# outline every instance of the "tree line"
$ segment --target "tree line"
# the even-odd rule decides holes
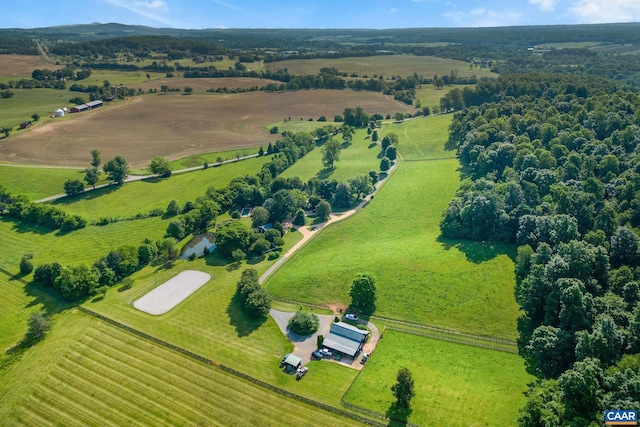
[[[525,358],[529,370],[541,379],[530,392],[520,419],[521,425],[584,425],[600,420],[603,409],[638,407],[640,399],[640,240],[638,233],[640,222],[640,97],[635,90],[595,81],[587,86],[581,77],[553,76],[539,80],[534,76],[509,76],[500,78],[499,89],[491,94],[497,100],[457,112],[450,127],[449,146],[457,148],[466,178],[441,219],[441,231],[445,237],[514,242],[518,244],[516,267],[516,300],[524,311],[518,322],[520,354]]]

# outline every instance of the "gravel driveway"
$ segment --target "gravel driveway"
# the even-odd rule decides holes
[[[303,366],[311,360],[311,353],[317,349],[317,336],[322,335],[325,337],[329,334],[331,325],[336,316],[334,315],[317,315],[320,320],[320,326],[318,331],[310,336],[302,336],[292,333],[288,328],[288,323],[295,313],[293,312],[285,312],[271,309],[270,314],[274,319],[283,333],[295,346],[293,354],[301,358]],[[364,346],[363,352],[373,353],[381,334],[373,323],[360,320],[360,323],[365,324],[369,329],[371,333],[371,337]],[[363,365],[358,362],[359,358],[353,359],[349,357],[344,357],[339,363],[349,366],[355,369],[362,369]]]

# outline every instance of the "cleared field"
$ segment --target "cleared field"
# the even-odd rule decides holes
[[[534,377],[526,373],[523,360],[517,355],[435,340],[388,330],[373,355],[345,397],[346,401],[382,413],[387,411],[394,400],[390,388],[395,382],[398,368],[407,367],[413,375],[416,394],[412,401],[413,412],[409,418],[410,423],[427,426],[444,424],[455,426],[512,426],[517,424],[518,409],[525,401],[523,393]]]
[[[204,170],[175,175],[167,179],[158,179],[138,181],[127,183],[119,188],[111,186],[85,193],[76,197],[59,199],[54,204],[68,212],[81,215],[90,220],[97,220],[103,217],[127,218],[139,213],[145,214],[154,209],[166,210],[167,206],[171,200],[176,199],[182,207],[187,201],[195,201],[196,197],[204,196],[209,187],[220,189],[226,187],[233,178],[259,172],[261,165],[270,160],[268,156],[264,156],[227,164],[217,167],[212,167]]]
[[[466,87],[474,88],[474,85],[456,85],[446,86],[442,89],[438,89],[432,84],[424,84],[416,90],[416,97],[420,102],[421,107],[428,107],[433,110],[436,105],[439,108],[440,99],[446,95],[451,89],[456,88],[461,90]]]
[[[0,78],[9,80],[23,77],[30,78],[32,73],[35,69],[44,69],[55,70],[64,67],[61,65],[56,65],[46,61],[37,55],[0,55]]]
[[[513,267],[514,248],[507,245],[441,239],[439,225],[442,214],[459,186],[459,162],[455,158],[433,161],[443,157],[452,157],[454,153],[443,151],[447,127],[452,117],[443,115],[383,126],[382,133],[395,132],[399,137],[399,151],[405,158],[426,160],[418,162],[400,162],[397,170],[375,198],[365,209],[347,220],[331,226],[310,242],[278,270],[266,283],[268,291],[274,295],[320,304],[349,302],[349,285],[357,273],[371,273],[377,278],[378,294],[376,314],[475,333],[512,338],[516,336],[516,321],[519,311],[513,297],[514,276]]]
[[[65,303],[55,296],[32,285],[26,285],[14,277],[10,277],[0,271],[0,328],[2,332],[0,336],[0,361],[3,357],[7,349],[18,343],[24,336],[27,329],[27,321],[32,312],[39,311],[48,316],[55,314],[67,307]]]
[[[0,160],[24,163],[86,166],[88,151],[99,148],[104,160],[121,154],[135,167],[146,167],[152,157],[161,156],[173,160],[195,154],[255,147],[276,140],[263,126],[288,117],[318,117],[322,115],[329,117],[343,113],[345,107],[360,106],[369,113],[392,114],[398,111],[409,112],[412,108],[380,93],[326,90],[305,91],[278,93],[253,92],[238,94],[213,94],[185,96],[174,94],[137,97],[125,102],[110,104],[98,109],[76,115],[70,120],[46,123],[4,139],[0,145]]]
[[[164,314],[172,309],[186,299],[192,294],[207,283],[211,278],[210,274],[194,270],[185,270],[154,289],[133,303],[134,307],[140,310],[153,315],[159,315]]]
[[[127,87],[147,91],[152,88],[160,91],[163,85],[172,88],[179,88],[183,91],[185,87],[190,87],[195,91],[205,91],[209,89],[227,88],[232,89],[238,88],[243,89],[247,89],[255,87],[260,88],[270,83],[280,84],[281,82],[268,79],[252,78],[237,78],[233,77],[227,78],[168,78],[164,77],[158,78],[140,83],[132,84],[128,84]]]
[[[343,182],[357,175],[367,174],[371,170],[379,170],[380,159],[377,157],[380,152],[380,146],[374,143],[369,139],[364,139],[367,135],[365,129],[360,129],[356,131],[351,144],[344,148],[340,152],[340,161],[335,163],[335,168],[332,170],[325,169],[322,163],[322,151],[321,146],[315,149],[282,173],[281,177],[300,177],[304,183],[315,176],[321,179],[331,179],[339,182]],[[341,133],[333,137],[338,141],[342,142]]]
[[[32,262],[36,266],[46,262],[59,262],[64,265],[75,265],[81,263],[92,264],[111,250],[126,244],[139,245],[144,238],[159,239],[164,236],[168,222],[157,217],[145,219],[115,223],[99,227],[95,226],[89,226],[83,229],[67,233],[62,233],[42,228],[24,225],[9,219],[0,219],[0,234],[2,241],[0,248],[0,266],[14,274],[18,273],[20,260],[24,254],[33,254]]]
[[[401,123],[394,123],[384,126],[382,134],[396,133],[400,140],[398,149],[403,160],[429,160],[455,157],[455,151],[446,150],[445,146],[448,136],[448,131],[452,118],[452,114],[446,114],[411,120],[407,120]]]
[[[68,100],[72,97],[70,92],[66,90],[44,89],[10,89],[14,94],[13,98],[4,99],[0,99],[0,127],[4,127],[15,128],[8,138],[0,139],[0,150],[4,149],[8,149],[12,146],[11,141],[21,135],[55,120],[48,118],[56,109],[64,107],[72,107]],[[32,114],[37,114],[41,117],[39,122],[35,122],[35,126],[29,129],[19,130],[18,126],[22,121],[32,120]],[[9,161],[13,161],[10,150],[2,160]],[[64,119],[55,119],[56,122],[66,121]],[[40,140],[40,144],[46,144],[46,141]]]
[[[56,168],[44,168],[40,166],[34,167],[14,165],[0,165],[0,185],[4,186],[14,195],[22,194],[28,196],[31,200],[35,200],[63,192],[64,182],[70,179],[84,180],[84,170]]]
[[[370,78],[381,75],[385,77],[398,76],[406,77],[414,73],[429,78],[436,76],[449,75],[452,70],[460,77],[470,77],[475,75],[479,78],[484,77],[497,77],[498,75],[486,69],[469,69],[469,63],[450,59],[427,56],[399,55],[387,55],[383,56],[338,58],[330,58],[299,60],[288,60],[265,63],[265,68],[269,71],[275,71],[287,68],[290,74],[301,74],[306,75],[319,73],[321,68],[328,67],[335,67],[341,72],[345,72],[349,74],[355,73],[360,77],[368,76]]]
[[[310,369],[303,381],[297,381],[289,375],[283,375],[278,365],[283,355],[293,350],[293,346],[281,332],[274,320],[270,317],[264,321],[254,320],[245,315],[235,294],[236,284],[242,271],[249,267],[257,269],[259,273],[264,272],[274,261],[249,260],[249,265],[244,265],[237,269],[227,268],[227,263],[217,258],[215,253],[206,258],[193,261],[177,261],[174,268],[167,270],[148,267],[132,276],[135,282],[131,289],[121,292],[112,288],[102,301],[85,303],[86,307],[147,333],[222,363],[268,382],[317,400],[337,406],[341,397],[355,376],[356,371],[331,363],[313,362],[308,365]],[[159,318],[135,309],[131,303],[183,270],[196,270],[211,273],[212,281],[197,291],[188,299]],[[301,238],[300,232],[285,235],[285,251]],[[333,378],[330,383],[325,378]]]
[[[458,160],[453,159],[434,162],[406,162],[399,165],[398,169],[376,197],[364,210],[345,221],[331,226],[311,241],[276,272],[266,283],[268,291],[274,295],[320,304],[349,302],[349,285],[358,273],[369,273],[377,278],[378,296],[376,314],[475,333],[512,338],[516,336],[516,321],[519,311],[513,297],[514,278],[513,263],[508,254],[513,256],[514,248],[503,245],[447,240],[441,238],[438,224],[442,213],[459,185]]]
[[[74,311],[66,314],[55,322],[53,330],[46,340],[27,353],[20,363],[1,373],[0,392],[0,419],[10,425],[120,426],[169,425],[215,425],[262,426],[303,425],[312,420],[320,425],[351,426],[355,422],[281,396],[227,374],[215,367],[208,366],[146,341],[100,321]]]

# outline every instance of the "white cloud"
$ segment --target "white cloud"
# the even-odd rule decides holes
[[[388,11],[392,14],[396,14],[397,13],[397,9],[396,8],[392,8]]]
[[[542,11],[553,11],[555,7],[557,0],[529,0],[529,4],[530,3],[534,5],[538,5]]]
[[[517,25],[522,15],[518,12],[512,11],[496,12],[490,9],[479,7],[466,12],[462,11],[444,13],[444,17],[448,19],[458,26],[467,27],[481,27],[508,26]]]
[[[577,0],[569,7],[569,11],[577,16],[579,21],[583,23],[604,23],[623,22],[640,21],[640,2],[636,0]]]
[[[168,25],[175,26],[168,17],[164,16],[169,10],[167,4],[162,0],[136,0],[132,1],[128,0],[104,0],[108,3],[112,5],[129,11],[142,17]]]

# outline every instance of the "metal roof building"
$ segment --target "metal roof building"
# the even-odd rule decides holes
[[[359,329],[349,324],[342,322],[332,323],[330,332],[323,342],[323,346],[353,357],[360,350],[362,345],[366,340],[369,333],[368,331]]]

